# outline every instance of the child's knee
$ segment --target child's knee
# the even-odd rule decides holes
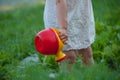
[[[74,54],[70,55],[70,53],[67,57],[69,65],[70,64],[71,64],[75,63],[76,59],[76,55]]]
[[[67,56],[67,60],[69,64],[73,64],[76,60],[76,55],[74,50],[69,50],[71,51],[65,51],[64,54],[65,52]]]
[[[90,47],[83,49],[79,50],[79,52],[82,56],[84,59],[84,57],[87,58],[92,58],[93,57],[92,52],[92,51],[91,47]]]

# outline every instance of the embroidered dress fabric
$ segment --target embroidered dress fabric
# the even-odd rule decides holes
[[[67,0],[67,10],[68,8],[67,17],[67,22],[68,26],[67,24],[68,43],[65,45],[64,49],[65,51],[70,50],[74,50],[86,48],[90,46],[94,41],[95,35],[95,30],[94,17],[93,13],[92,4],[91,0]],[[58,18],[57,20],[56,5],[56,0],[46,0],[46,2],[44,12],[44,20],[45,28],[48,28],[53,27],[59,29]]]

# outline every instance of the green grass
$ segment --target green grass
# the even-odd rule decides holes
[[[119,69],[118,71],[112,71],[107,67],[106,66],[106,65],[102,63],[100,64],[95,64],[95,65],[88,68],[88,67],[79,66],[81,65],[79,64],[74,65],[74,69],[70,72],[57,72],[57,74],[50,70],[50,69],[43,66],[37,63],[32,64],[34,63],[29,64],[27,63],[26,65],[22,66],[18,66],[18,68],[15,68],[17,69],[10,71],[12,72],[11,75],[12,73],[11,77],[12,76],[10,80],[43,80],[41,79],[50,80],[119,80],[120,78],[120,73]],[[53,76],[50,76],[51,73],[54,74],[56,75],[52,77]]]
[[[102,23],[107,23],[108,21],[111,17],[111,16],[115,16],[113,17],[117,19],[116,20],[112,18],[113,20],[111,22],[119,21],[117,17],[120,17],[118,14],[119,14],[120,6],[120,1],[119,0],[113,1],[115,0],[92,0],[93,2],[93,6],[95,18],[95,21],[104,22]]]
[[[6,68],[7,64],[16,65],[16,63],[17,63],[26,57],[32,54],[36,53],[36,51],[34,47],[34,38],[37,32],[43,29],[43,12],[43,6],[41,5],[39,6],[35,6],[29,7],[25,6],[27,7],[18,8],[14,10],[2,12],[0,12],[0,67],[4,67],[4,69],[2,68],[0,68],[0,78],[5,77],[9,74],[7,74],[7,70]],[[7,75],[4,75],[5,74]]]
[[[3,12],[0,13],[0,28],[1,26],[0,33],[0,45],[1,43],[0,48],[1,52],[4,53],[14,54],[15,53],[20,56],[21,55],[30,54],[34,52],[35,50],[34,51],[34,46],[33,44],[34,38],[37,32],[41,30],[42,29],[43,29],[42,11],[41,13],[40,10],[43,10],[43,7],[39,6],[34,6],[32,7],[27,7],[26,9],[22,8],[11,11]]]
[[[21,8],[17,8],[13,10],[5,11],[0,12],[0,80],[36,80],[40,80],[44,79],[45,80],[49,80],[49,73],[54,72],[58,72],[58,74],[56,78],[55,76],[55,80],[102,80],[119,80],[120,78],[119,70],[120,68],[120,58],[119,54],[120,50],[120,19],[120,1],[118,0],[117,1],[111,0],[102,0],[104,1],[98,0],[93,0],[93,5],[95,17],[96,25],[96,39],[93,45],[92,44],[93,49],[94,57],[96,63],[100,63],[100,64],[96,64],[92,67],[88,68],[83,67],[79,67],[79,63],[76,63],[73,72],[69,73],[60,73],[59,70],[58,64],[54,62],[54,57],[44,57],[43,55],[39,55],[34,46],[34,38],[37,32],[43,29],[44,28],[43,19],[43,5],[25,6]],[[28,63],[25,65],[21,66],[20,63],[22,60],[28,56],[32,55],[33,54],[38,54],[40,59],[41,63]],[[79,59],[76,61],[78,62],[81,60]],[[101,64],[102,63],[100,62],[104,63],[106,64]]]

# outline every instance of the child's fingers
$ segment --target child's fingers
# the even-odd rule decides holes
[[[68,38],[65,36],[61,36],[60,38],[64,44],[68,44],[67,43]]]
[[[67,44],[67,40],[68,40],[67,36],[60,36],[60,38],[64,44]]]
[[[69,38],[66,36],[60,36],[59,35],[60,39],[64,39],[67,40]]]
[[[66,44],[67,44],[68,37],[66,31],[67,30],[58,30],[60,31],[59,36],[63,43]]]
[[[65,44],[67,44],[67,40],[66,39],[62,39],[62,42]]]
[[[60,33],[59,36],[61,39],[68,38],[67,34]]]

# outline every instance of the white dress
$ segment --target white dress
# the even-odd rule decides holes
[[[67,24],[68,32],[67,30],[68,34],[68,42],[66,46],[65,44],[64,50],[75,50],[89,47],[94,41],[95,34],[95,30],[94,19],[92,5],[91,0],[67,0],[67,5],[68,13],[67,11],[68,15],[67,18],[68,26]],[[46,2],[44,12],[44,20],[45,28],[56,27],[54,28],[59,28],[57,16],[56,11],[56,0],[46,0]]]

